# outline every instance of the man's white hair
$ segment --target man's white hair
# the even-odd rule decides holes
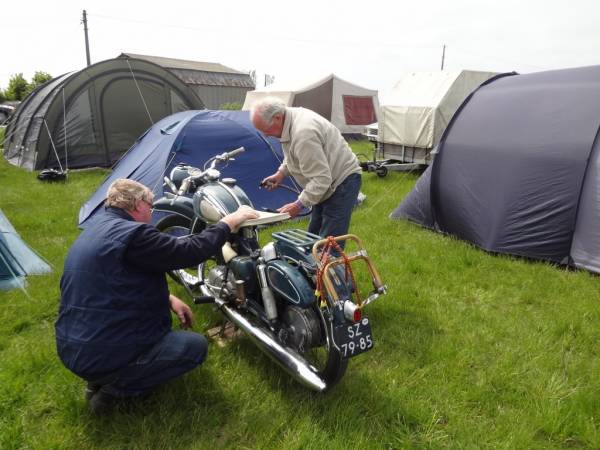
[[[269,96],[260,99],[253,104],[251,108],[251,118],[257,117],[260,118],[263,123],[268,126],[272,125],[273,118],[278,114],[285,114],[286,105],[280,98]]]
[[[136,202],[142,200],[151,204],[153,199],[153,194],[151,190],[142,184],[136,181],[128,179],[117,179],[109,186],[105,203],[105,207],[114,207],[126,210],[134,210],[136,206]]]

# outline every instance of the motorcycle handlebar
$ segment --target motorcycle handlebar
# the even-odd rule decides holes
[[[184,179],[177,194],[179,196],[184,195],[187,191],[191,182],[192,178],[193,177],[189,177]]]
[[[238,148],[226,153],[228,159],[238,155],[244,152],[245,152],[245,148],[242,146]]]

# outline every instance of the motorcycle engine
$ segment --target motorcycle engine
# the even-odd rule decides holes
[[[283,326],[280,332],[280,337],[285,343],[301,353],[303,353],[309,349],[321,345],[322,341],[322,332],[320,320],[315,310],[311,308],[302,308],[295,306],[287,306],[284,311],[282,318]]]
[[[208,271],[208,283],[213,295],[217,297],[226,298],[234,293],[235,293],[235,280],[233,275],[230,270],[227,280],[225,280],[226,272],[226,266],[216,266]]]

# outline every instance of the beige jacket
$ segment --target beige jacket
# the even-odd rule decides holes
[[[287,175],[292,175],[304,189],[299,196],[300,202],[306,206],[311,206],[322,202],[332,195],[336,188],[352,173],[361,173],[361,169],[357,158],[351,150],[338,129],[326,119],[311,110],[300,108],[293,108],[287,107],[282,132],[280,140],[284,155],[284,160],[279,169]]]

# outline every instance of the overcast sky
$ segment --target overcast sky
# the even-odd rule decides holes
[[[277,0],[207,0],[159,2],[129,0],[47,1],[8,2],[3,8],[0,61],[0,87],[5,88],[11,75],[22,72],[28,80],[36,70],[43,70],[55,76],[84,67],[86,62],[83,27],[81,23],[82,10],[87,9],[92,64],[126,52],[218,63],[243,71],[257,70],[260,86],[264,72],[274,75],[277,82],[292,83],[302,80],[313,81],[332,72],[347,80],[381,92],[384,96],[403,72],[441,70],[442,46],[446,45],[445,70],[517,71],[522,73],[600,63],[600,0],[505,0],[501,1],[473,0],[388,0],[300,0],[293,1]]]

